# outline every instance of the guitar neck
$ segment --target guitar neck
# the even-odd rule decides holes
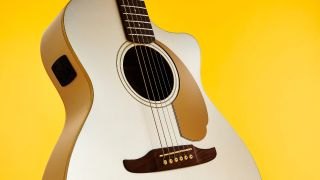
[[[145,4],[143,0],[117,0],[118,5],[121,18],[127,40],[132,42],[135,43],[146,44],[151,43],[155,41],[155,38],[150,19]]]

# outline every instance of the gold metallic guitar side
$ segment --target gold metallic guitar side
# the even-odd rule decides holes
[[[66,119],[64,127],[58,142],[57,143],[48,162],[43,178],[45,180],[60,180],[66,179],[68,167],[73,148],[79,134],[89,112],[93,101],[93,92],[92,85],[89,78],[70,45],[66,36],[63,19],[65,10],[63,11],[51,25],[46,32],[43,37],[41,45],[41,53],[44,66],[51,80],[58,91],[65,107],[66,115]],[[52,67],[56,60],[64,55],[67,56],[70,62],[77,73],[76,77],[72,83],[65,87],[61,86],[52,70]]]

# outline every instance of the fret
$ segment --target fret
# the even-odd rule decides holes
[[[150,30],[136,29],[127,29],[128,32],[134,34],[141,34],[154,35],[153,33],[154,32]]]
[[[135,29],[142,30],[153,31],[153,29],[146,28],[142,28],[132,27],[127,27],[127,29]]]
[[[142,14],[128,13],[124,13],[122,14],[133,16],[139,16],[150,17],[148,15]]]
[[[140,34],[128,34],[131,36],[139,36],[152,37],[156,37],[154,35]]]
[[[137,6],[129,5],[121,5],[122,7],[133,8],[145,9],[146,11],[146,8]]]
[[[139,23],[152,24],[149,22],[142,21],[134,20],[124,20],[127,22],[134,22]]]
[[[138,0],[117,0],[118,5],[122,22],[124,30],[127,40],[138,43],[149,43],[154,42],[155,38],[151,23],[144,1]]]

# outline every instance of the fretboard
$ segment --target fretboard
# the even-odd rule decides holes
[[[127,40],[135,43],[139,43],[146,44],[151,43],[155,41],[155,38],[151,23],[149,17],[145,4],[143,0],[117,0],[118,5],[121,17],[124,30]]]

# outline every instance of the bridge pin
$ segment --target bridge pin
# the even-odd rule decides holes
[[[184,157],[185,160],[188,160],[188,156],[186,154]]]
[[[191,153],[189,156],[189,159],[193,159],[193,155]]]
[[[171,165],[173,162],[173,161],[170,157],[169,162]]]
[[[174,160],[176,163],[179,161],[177,157],[175,157]]]
[[[183,161],[183,157],[181,155],[179,158],[180,161]]]
[[[163,160],[163,164],[166,165],[168,164],[167,160]]]

